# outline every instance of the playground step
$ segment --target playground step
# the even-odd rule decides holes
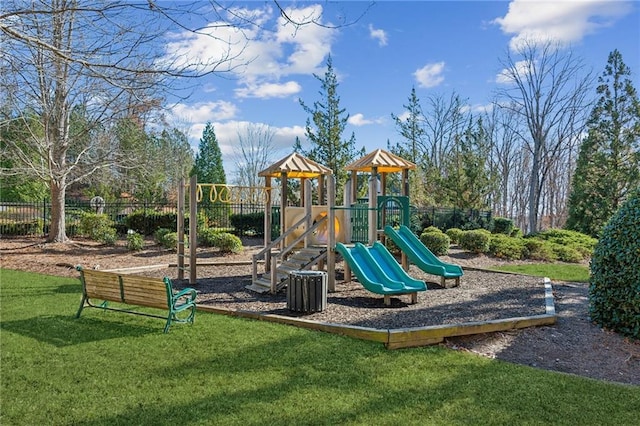
[[[246,285],[248,286],[244,287],[252,291],[262,294],[270,292],[271,288],[270,280],[269,280],[262,277],[260,278],[259,278],[254,282],[250,285]]]
[[[289,258],[276,267],[276,291],[283,289],[287,284],[289,273],[295,271],[309,269],[319,261],[326,257],[327,252],[325,247],[307,247],[294,252]],[[260,278],[245,288],[260,293],[265,293],[271,290],[271,276],[270,272],[265,272]]]

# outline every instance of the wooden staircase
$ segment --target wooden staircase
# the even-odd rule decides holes
[[[288,278],[290,272],[298,270],[306,270],[310,269],[315,265],[326,258],[327,254],[327,246],[317,246],[302,248],[293,252],[288,258],[276,266],[276,277],[275,290],[279,291],[286,286]],[[272,291],[272,285],[271,281],[272,273],[268,271],[253,281],[251,285],[246,286],[247,289],[260,293],[266,293]]]

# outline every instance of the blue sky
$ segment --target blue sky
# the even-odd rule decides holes
[[[217,43],[210,38],[178,33],[171,34],[167,50],[197,60],[216,58],[228,51],[230,40],[234,42],[231,53],[238,56],[231,64],[238,66],[232,71],[199,79],[190,96],[171,106],[169,119],[187,132],[195,151],[205,123],[212,122],[222,151],[228,181],[233,180],[238,133],[251,123],[268,125],[275,134],[273,160],[289,154],[297,136],[305,143],[304,128],[308,116],[299,104],[299,98],[309,105],[320,98],[320,83],[312,74],[324,75],[327,55],[331,54],[334,68],[339,79],[338,93],[341,105],[350,115],[344,138],[355,132],[357,149],[363,146],[369,152],[400,140],[390,113],[401,115],[413,86],[423,104],[430,95],[442,95],[448,97],[454,91],[468,102],[469,109],[480,111],[490,105],[493,94],[499,86],[500,61],[520,40],[532,37],[550,37],[571,48],[597,76],[601,74],[611,51],[617,48],[632,71],[635,88],[640,90],[640,3],[634,1],[556,0],[552,2],[514,0],[510,1],[389,1],[313,2],[281,3],[292,18],[313,17],[326,26],[338,25],[337,30],[309,24],[298,28],[280,25],[278,11],[271,2],[241,2],[225,3],[252,17],[260,26],[211,30],[211,34],[225,41]]]

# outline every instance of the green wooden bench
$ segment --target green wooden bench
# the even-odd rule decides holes
[[[193,323],[196,309],[196,290],[192,288],[186,288],[178,292],[173,290],[172,283],[168,276],[163,279],[116,273],[82,268],[82,266],[78,266],[82,288],[82,300],[76,318],[80,317],[82,310],[86,307],[91,307],[166,319],[164,332],[167,333],[172,322],[185,323]],[[108,306],[108,302],[112,302],[168,310],[168,314],[164,316]],[[97,304],[93,303],[92,300],[99,300],[103,302]]]

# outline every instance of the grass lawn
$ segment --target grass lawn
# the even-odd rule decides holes
[[[554,281],[585,282],[589,281],[590,272],[589,267],[583,265],[565,264],[542,263],[540,264],[508,265],[503,265],[492,269],[536,276],[547,277]]]
[[[511,364],[439,347],[429,347],[390,351],[379,344],[287,326],[198,312],[194,326],[175,324],[167,335],[162,333],[163,320],[86,308],[79,320],[74,318],[81,297],[78,280],[1,269],[0,424],[5,425],[219,425],[331,425],[342,424],[383,425],[468,424],[489,425],[558,424],[575,425],[636,425],[640,408],[640,387],[618,385]]]

